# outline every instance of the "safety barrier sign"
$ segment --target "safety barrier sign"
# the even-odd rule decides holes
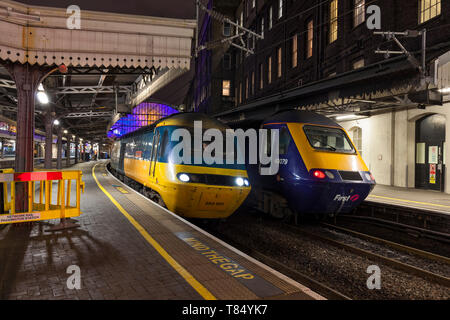
[[[12,169],[4,170],[0,174],[0,182],[3,186],[0,189],[0,224],[6,224],[58,219],[63,219],[80,216],[81,215],[80,204],[80,198],[81,192],[84,192],[84,184],[81,171],[43,172],[36,172],[14,173]],[[16,192],[18,183],[25,184],[26,188],[24,191],[27,197],[27,207],[26,212],[16,212]],[[57,194],[56,199],[53,199],[52,191],[56,186]],[[75,199],[74,204],[71,203],[72,195],[72,191],[75,194]],[[72,190],[72,184],[74,180],[76,187]]]

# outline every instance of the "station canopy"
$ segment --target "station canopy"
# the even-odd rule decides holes
[[[80,21],[80,29],[68,28],[68,22],[73,16],[74,12],[68,9],[29,5],[14,1],[0,0],[0,28],[2,32],[0,39],[0,111],[6,118],[15,119],[17,111],[17,94],[15,84],[8,72],[8,64],[17,63],[51,69],[61,65],[67,66],[68,71],[65,75],[57,71],[49,75],[43,83],[43,88],[51,101],[47,104],[36,103],[36,129],[44,130],[43,116],[50,111],[54,112],[62,127],[72,135],[78,136],[86,141],[100,142],[107,137],[108,130],[114,123],[128,114],[132,114],[134,108],[142,103],[157,99],[175,108],[181,104],[188,88],[187,84],[191,79],[191,53],[196,24],[194,19],[183,19],[148,16],[143,11],[140,15],[81,10]],[[168,91],[167,86],[179,86]]]

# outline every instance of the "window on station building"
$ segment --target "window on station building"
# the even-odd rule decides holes
[[[240,83],[239,90],[239,103],[242,103],[242,83]]]
[[[361,155],[362,155],[362,128],[358,127],[353,127],[355,128],[351,129],[352,136],[352,140],[356,148]]]
[[[251,78],[251,92],[253,96],[255,93],[255,73],[256,72],[252,71]]]
[[[278,19],[282,18],[283,14],[283,0],[278,0]]]
[[[352,67],[354,68],[352,69],[357,69],[361,68],[365,66],[365,62],[364,59],[360,59],[354,62]]]
[[[282,76],[282,47],[278,48],[277,57],[277,76],[280,77]]]
[[[264,37],[264,33],[265,25],[264,17],[261,18],[260,33],[262,37]]]
[[[224,54],[223,61],[223,68],[226,70],[230,70],[231,68],[231,55],[229,54]]]
[[[292,39],[292,68],[293,68],[297,67],[298,63],[298,35],[294,35]]]
[[[271,84],[272,80],[272,57],[269,57],[268,60],[268,84]]]
[[[365,21],[365,0],[354,0],[354,18],[353,16],[354,23],[354,27],[355,27],[359,25]]]
[[[332,0],[330,4],[330,24],[329,39],[329,43],[331,43],[337,40],[338,32],[338,0]]]
[[[271,6],[269,9],[269,23],[268,28],[269,30],[272,29],[273,23],[273,9]]]
[[[222,95],[225,96],[230,96],[231,90],[231,81],[229,80],[223,80],[222,83]]]
[[[419,5],[419,24],[423,23],[441,14],[441,0],[419,0],[420,4]]]
[[[227,36],[231,36],[231,24],[228,22],[224,22],[223,25],[223,35],[229,37]]]
[[[248,77],[246,77],[245,82],[245,95],[244,99],[248,99],[249,95],[249,81]]]
[[[307,58],[308,58],[312,57],[313,53],[313,45],[314,37],[313,39],[314,29],[313,20],[310,20],[307,25]]]
[[[260,86],[259,86],[262,91],[264,84],[264,80],[263,65],[261,62],[260,67]]]

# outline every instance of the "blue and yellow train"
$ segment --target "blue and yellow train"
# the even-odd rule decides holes
[[[165,206],[173,212],[187,218],[215,219],[228,217],[244,202],[251,189],[246,170],[245,165],[207,165],[204,160],[197,164],[176,164],[181,162],[174,161],[172,151],[178,142],[171,141],[172,132],[177,129],[185,129],[192,133],[194,126],[194,121],[201,121],[203,130],[213,128],[225,131],[228,127],[220,122],[200,113],[180,113],[162,119],[150,126],[142,128],[124,136],[114,144],[111,156],[111,171],[121,180],[137,189],[153,200]],[[194,151],[190,163],[194,163]]]
[[[276,113],[264,121],[260,126],[265,129],[278,129],[280,137],[279,156],[279,169],[278,174],[271,176],[260,176],[260,165],[246,165],[252,186],[252,193],[248,200],[262,211],[281,218],[291,215],[331,215],[349,212],[362,202],[373,189],[376,183],[359,153],[343,128],[332,120],[324,116],[313,112],[292,110]]]

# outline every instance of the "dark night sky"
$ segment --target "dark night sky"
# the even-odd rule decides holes
[[[195,19],[195,11],[194,0],[16,0],[19,2],[33,5],[66,8],[71,5],[78,5],[82,10],[103,11],[118,13],[133,14],[149,16],[168,17],[172,18]]]

